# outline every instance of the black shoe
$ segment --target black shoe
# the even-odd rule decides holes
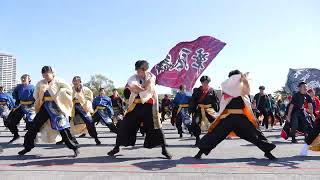
[[[184,137],[183,136],[182,132],[180,135],[180,138]]]
[[[24,149],[21,151],[17,153],[20,155],[24,155],[32,150],[30,149]]]
[[[78,149],[79,148],[75,149],[74,150],[73,149],[74,153],[73,157],[77,157],[80,153]]]
[[[271,154],[271,152],[267,152],[267,154],[266,152],[264,156],[270,160],[274,161],[278,160],[276,157]]]
[[[200,151],[193,157],[196,159],[201,159],[201,156],[204,154]]]
[[[56,142],[56,145],[60,145],[64,143],[62,139],[61,141]]]
[[[121,151],[117,148],[112,149],[110,152],[106,153],[110,156],[113,156]]]
[[[165,151],[162,151],[162,155],[163,155],[168,159],[172,159],[172,155],[170,153],[169,154],[167,150],[163,150]]]
[[[80,135],[79,138],[85,137],[87,135],[84,133]]]
[[[11,139],[8,143],[8,144],[12,143],[21,137],[18,135],[14,135],[13,139]]]
[[[99,139],[95,139],[96,145],[101,145],[101,141],[100,143]]]

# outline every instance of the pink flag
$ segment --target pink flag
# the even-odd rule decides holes
[[[197,79],[212,61],[216,56],[223,48],[227,44],[223,42],[210,36],[202,36],[193,41],[187,42],[181,42],[171,49],[165,59],[153,67],[151,71],[156,76],[157,80],[157,84],[173,88],[177,88],[181,85],[185,85],[189,91],[192,89]]]

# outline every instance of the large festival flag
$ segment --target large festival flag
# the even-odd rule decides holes
[[[151,72],[156,75],[157,80],[157,84],[164,86],[173,88],[177,88],[181,85],[186,85],[187,90],[191,90],[195,83],[198,78],[222,49],[227,44],[213,37],[209,36],[202,36],[193,41],[187,42],[181,42],[171,49],[165,59],[163,60],[152,68]]]
[[[309,68],[293,69],[290,68],[288,73],[286,85],[285,84],[286,91],[293,93],[298,91],[298,84],[301,82],[306,82],[309,88],[318,89],[320,89],[320,69],[313,68]]]

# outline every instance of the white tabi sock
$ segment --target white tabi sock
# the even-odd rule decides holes
[[[308,154],[309,145],[305,144],[304,144],[302,149],[301,150],[300,155],[303,156],[307,156]]]

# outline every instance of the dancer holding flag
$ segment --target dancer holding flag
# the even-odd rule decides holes
[[[196,81],[217,55],[227,44],[211,36],[202,36],[193,41],[185,42],[181,42],[171,49],[165,59],[163,60],[152,68],[151,72],[156,75],[157,84],[173,88],[178,88],[182,84],[186,86],[186,89],[190,91],[193,87]],[[213,89],[208,86],[210,78],[206,76],[201,78],[202,87],[195,89],[189,108],[189,112],[193,114],[193,133],[196,137],[196,142],[199,140],[201,132],[199,124],[206,122],[214,120],[213,113],[213,107],[217,112],[219,109],[219,101]]]
[[[214,90],[208,85],[211,81],[211,79],[207,76],[202,76],[200,79],[201,84],[202,84],[199,88],[195,88],[193,92],[191,100],[189,106],[189,113],[193,115],[192,120],[192,124],[191,126],[193,134],[196,138],[196,144],[197,144],[200,138],[201,132],[201,127],[205,127],[208,128],[209,124],[213,122],[215,120],[214,113],[219,111],[219,100]]]
[[[203,154],[208,155],[212,149],[213,149],[229,135],[236,135],[243,139],[247,140],[255,145],[265,153],[265,157],[271,160],[277,160],[271,153],[271,152],[276,146],[267,140],[260,130],[258,129],[258,125],[252,110],[250,100],[248,96],[250,93],[250,87],[247,78],[247,74],[243,74],[238,70],[229,72],[229,78],[221,84],[223,95],[221,100],[220,107],[219,115],[210,127],[207,134],[203,137],[202,137],[197,146],[200,149],[198,153],[194,158],[200,159]]]
[[[166,158],[171,159],[171,156],[168,152],[165,145],[165,139],[164,134],[161,128],[161,124],[158,109],[158,99],[157,94],[155,90],[155,76],[147,71],[149,66],[148,62],[144,60],[140,60],[135,63],[135,69],[137,73],[129,78],[128,83],[131,92],[129,100],[129,106],[126,114],[123,120],[121,121],[119,130],[117,135],[115,147],[107,155],[112,156],[120,152],[120,146],[134,146],[136,142],[136,135],[139,128],[141,122],[143,122],[144,128],[146,135],[144,143],[144,147],[149,149],[154,148],[158,146],[162,146],[162,153]]]

